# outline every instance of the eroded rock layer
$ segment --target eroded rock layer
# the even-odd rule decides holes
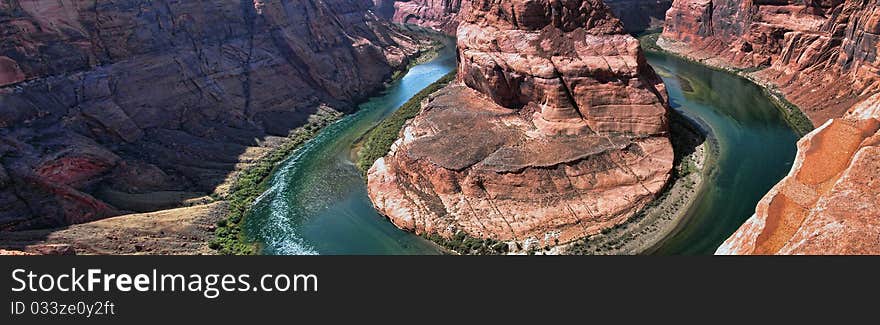
[[[376,208],[399,227],[417,233],[451,236],[460,231],[475,237],[549,245],[567,242],[624,222],[656,196],[668,181],[674,155],[667,133],[667,100],[664,85],[645,61],[637,40],[625,33],[621,24],[600,0],[477,0],[458,28],[459,66],[457,82],[426,99],[419,115],[407,124],[388,155],[375,163],[368,173],[368,192]]]
[[[288,135],[289,130],[304,125],[311,116],[352,109],[354,102],[371,94],[428,41],[410,37],[373,14],[370,0],[202,1],[155,1],[22,0],[0,2],[0,108],[0,230],[52,227],[94,220],[131,210],[144,211],[174,207],[182,202],[212,193],[241,163],[255,157],[253,148]]]
[[[815,125],[822,125],[826,120],[842,116],[846,110],[880,90],[879,78],[880,64],[877,59],[877,48],[880,31],[880,0],[862,0],[805,1],[797,0],[757,0],[745,1],[723,0],[676,0],[667,14],[665,30],[658,44],[668,49],[714,65],[758,71],[751,74],[770,86],[779,88],[786,98],[801,108],[811,119]]]
[[[876,95],[851,109],[844,117],[830,120],[800,140],[798,144],[798,153],[791,172],[761,200],[754,215],[717,250],[716,254],[880,254],[880,166],[880,95]]]

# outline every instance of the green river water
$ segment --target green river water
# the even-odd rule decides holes
[[[398,229],[374,210],[366,194],[365,182],[350,158],[350,150],[358,138],[417,93],[455,68],[455,48],[446,48],[435,60],[414,67],[401,79],[395,82],[382,94],[361,105],[359,111],[327,127],[279,166],[268,182],[268,189],[255,203],[246,220],[245,229],[248,237],[261,243],[265,254],[437,254],[442,251],[426,240]],[[712,131],[719,147],[717,163],[705,183],[704,192],[688,214],[686,222],[671,236],[658,245],[653,254],[709,254],[751,215],[757,202],[789,169],[795,153],[796,134],[787,124],[780,113],[757,86],[743,79],[661,54],[648,54],[649,61],[663,76],[667,85],[673,108],[685,115],[699,120]]]

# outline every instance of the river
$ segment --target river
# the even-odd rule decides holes
[[[758,201],[790,170],[796,153],[796,142],[799,136],[785,120],[783,115],[757,85],[747,80],[726,72],[717,71],[664,54],[647,53],[648,61],[662,77],[667,87],[672,108],[687,116],[703,121],[709,127],[718,146],[716,162],[707,176],[698,199],[688,212],[685,221],[674,234],[658,245],[653,253],[665,255],[680,254],[712,254],[720,244],[742,225],[754,212]]]
[[[358,111],[327,127],[281,164],[268,181],[268,189],[255,203],[246,219],[245,230],[248,237],[261,243],[265,254],[437,254],[442,251],[426,240],[398,229],[373,209],[366,192],[365,182],[350,158],[350,150],[358,138],[417,93],[455,68],[455,48],[448,47],[434,60],[414,67],[401,79],[391,84],[384,93],[361,105]],[[692,208],[686,221],[679,230],[656,247],[656,254],[709,254],[751,215],[757,202],[788,170],[794,157],[797,135],[784,121],[781,114],[756,85],[730,74],[715,71],[665,55],[649,54],[649,62],[664,76],[673,108],[688,116],[702,120],[711,128],[719,146],[717,164],[705,183],[705,189],[699,200]]]

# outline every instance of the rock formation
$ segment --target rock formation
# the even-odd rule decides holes
[[[620,22],[600,0],[475,0],[458,28],[459,65],[458,81],[425,100],[421,113],[406,125],[388,155],[375,163],[368,173],[369,195],[377,209],[400,228],[422,234],[438,234],[449,237],[461,231],[475,237],[548,246],[578,239],[623,222],[655,198],[668,181],[674,156],[667,133],[667,99],[664,85],[646,62],[636,39],[626,34]]]
[[[880,254],[880,155],[880,93],[851,109],[844,117],[829,120],[798,142],[798,153],[791,172],[761,200],[754,215],[717,250],[716,254]]]
[[[842,116],[846,110],[880,90],[878,74],[877,48],[880,30],[880,2],[873,0],[837,0],[831,1],[763,0],[742,1],[726,0],[676,0],[667,14],[665,30],[658,44],[665,48],[708,63],[712,65],[755,71],[752,75],[769,86],[778,88],[789,100],[801,108],[811,119],[815,125],[822,125],[826,120]]]
[[[0,231],[61,226],[120,214],[131,209],[146,211],[175,206],[184,200],[212,193],[243,160],[251,159],[252,148],[284,136],[314,115],[353,109],[354,103],[379,89],[395,70],[407,66],[409,58],[430,42],[408,36],[373,14],[371,0],[207,1],[161,1],[13,0],[0,3],[0,212]],[[125,206],[125,202],[146,198],[164,202],[140,204]]]
[[[466,5],[471,0],[378,0],[374,0],[377,12],[385,18],[389,19],[397,23],[417,25],[434,29],[450,34],[455,34],[459,21],[459,16],[463,9],[463,4]]]

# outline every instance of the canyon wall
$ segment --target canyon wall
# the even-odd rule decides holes
[[[387,156],[377,161],[368,172],[368,191],[373,204],[398,227],[421,234],[436,234],[449,237],[461,232],[474,237],[551,246],[587,236],[624,222],[655,198],[669,180],[674,155],[668,136],[668,107],[665,86],[645,60],[637,40],[625,32],[620,22],[600,0],[539,1],[535,0],[480,0],[465,14],[458,29],[459,64],[457,81],[426,99],[419,115],[407,123]]]
[[[878,75],[880,68],[877,58],[878,33],[880,33],[880,0],[838,0],[816,1],[786,0],[676,0],[667,14],[666,26],[658,44],[667,49],[713,65],[745,70],[766,86],[779,89],[787,99],[802,109],[817,126],[830,119],[840,117],[851,107],[880,90]]]
[[[754,215],[717,250],[716,254],[880,254],[880,174],[880,93],[855,106],[842,117],[829,120],[798,142],[798,153],[791,172],[761,200]]]
[[[254,158],[254,148],[287,136],[289,131],[320,115],[354,109],[354,103],[381,88],[386,79],[409,63],[409,58],[430,42],[409,36],[373,14],[371,0],[209,1],[162,1],[17,0],[0,2],[0,213],[0,231],[62,226],[125,213],[173,207],[184,201],[213,193],[242,163]]]
[[[472,0],[374,0],[376,12],[381,16],[397,23],[412,24],[435,29],[454,35],[460,20],[469,10],[469,6]],[[606,0],[605,2],[616,16],[623,22],[625,30],[631,33],[640,32],[648,29],[662,27],[666,12],[671,6],[673,0]]]
[[[652,29],[659,29],[663,27],[667,11],[671,8],[673,0],[605,0],[605,2],[611,9],[615,16],[622,21],[627,32],[633,33],[637,33]]]
[[[374,0],[375,4],[376,10],[381,16],[396,23],[417,25],[435,29],[449,34],[454,35],[459,22],[459,17],[462,12],[467,10],[466,6],[472,0]]]
[[[762,199],[755,214],[717,250],[717,254],[880,254],[880,227],[877,203],[880,199],[880,184],[874,179],[880,169],[877,158],[879,117],[877,44],[880,31],[880,0],[786,1],[676,0],[667,15],[666,27],[658,43],[662,47],[711,65],[740,70],[765,86],[779,90],[786,98],[804,111],[818,128],[799,141],[797,156],[791,172]]]

